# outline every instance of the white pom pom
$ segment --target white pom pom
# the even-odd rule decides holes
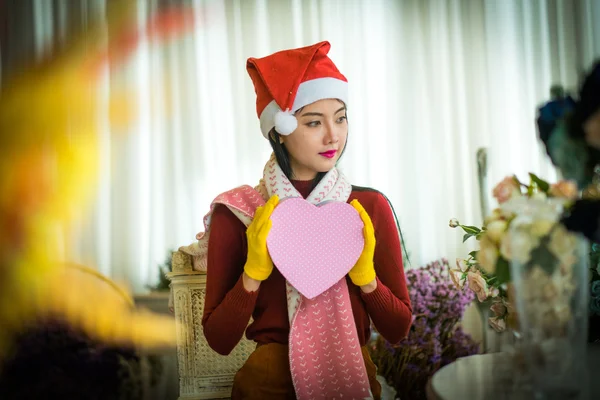
[[[278,133],[286,136],[290,134],[296,130],[297,126],[297,120],[294,115],[288,112],[278,111],[275,115],[275,128]]]

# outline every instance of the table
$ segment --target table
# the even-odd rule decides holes
[[[483,399],[487,400],[498,399],[510,399],[515,397],[507,392],[503,383],[498,382],[498,378],[494,375],[497,371],[496,367],[502,363],[506,353],[490,353],[486,354],[480,354],[462,358],[442,368],[436,372],[430,381],[427,388],[427,400],[462,400],[466,399],[473,400]],[[600,399],[600,351],[600,345],[592,343],[589,347],[587,363],[590,374],[590,399]]]

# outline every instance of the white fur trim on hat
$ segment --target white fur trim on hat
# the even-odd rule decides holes
[[[274,122],[274,126],[277,132],[282,135],[288,135],[295,131],[298,125],[296,117],[292,113],[288,111],[284,112],[285,111],[279,111],[275,113]]]
[[[300,83],[295,99],[292,110],[283,112],[274,99],[267,105],[260,116],[260,126],[264,137],[268,138],[269,133],[274,127],[281,135],[290,135],[297,127],[297,121],[293,113],[302,107],[323,99],[338,99],[348,104],[348,83],[342,80],[328,77],[329,78],[320,78]],[[291,121],[290,116],[295,121]]]

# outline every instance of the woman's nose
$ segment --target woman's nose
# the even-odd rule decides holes
[[[325,125],[327,131],[325,136],[327,143],[335,143],[339,141],[339,133],[338,133],[335,125],[331,123]]]

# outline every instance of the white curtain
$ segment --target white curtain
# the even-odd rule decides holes
[[[581,72],[600,56],[600,2],[596,0],[362,0],[209,0],[192,2],[198,22],[194,32],[165,47],[143,43],[125,68],[104,78],[107,99],[112,90],[127,88],[135,94],[140,117],[128,132],[114,133],[107,124],[100,139],[104,171],[93,212],[75,234],[79,244],[70,256],[118,279],[127,279],[138,292],[157,278],[157,265],[163,261],[168,250],[193,242],[212,199],[219,193],[241,184],[256,184],[271,150],[267,141],[262,138],[255,109],[255,94],[244,65],[248,56],[262,57],[275,51],[327,40],[332,43],[331,57],[350,81],[349,142],[341,166],[354,184],[374,187],[387,195],[396,208],[413,268],[443,256],[453,260],[469,251],[457,231],[448,228],[448,220],[454,216],[464,223],[481,224],[475,155],[478,148],[488,148],[490,185],[511,173],[524,178],[530,171],[550,180],[558,178],[535,135],[535,107],[548,98],[550,85],[558,83],[575,90]],[[157,4],[152,1],[138,1],[139,22],[142,26]]]

